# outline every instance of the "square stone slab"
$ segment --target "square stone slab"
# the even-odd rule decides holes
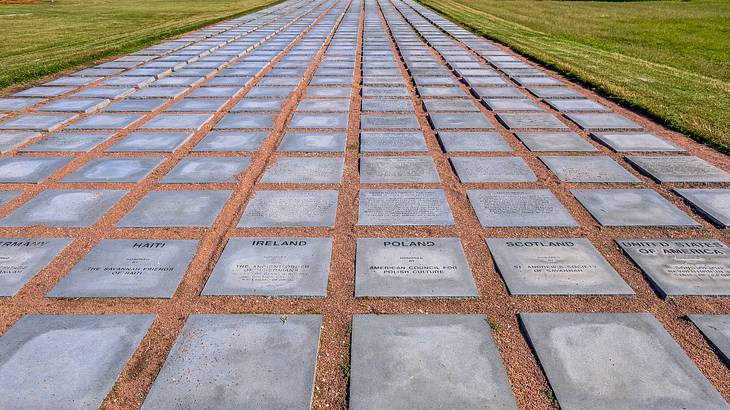
[[[688,295],[711,296],[730,296],[730,250],[722,241],[711,239],[625,239],[616,241],[626,254],[630,258],[636,263],[662,297]]]
[[[95,110],[107,104],[109,100],[97,98],[89,99],[60,99],[44,105],[38,108],[38,111],[53,112],[70,112],[87,113]]]
[[[611,182],[618,183],[640,183],[639,179],[607,156],[540,156],[540,160],[547,165],[550,170],[562,181],[569,182],[573,182],[598,183],[602,182],[607,183]]]
[[[730,226],[730,189],[674,189],[675,192],[685,199],[686,202],[697,212],[717,226],[726,229]]]
[[[221,121],[214,126],[214,129],[232,129],[255,128],[272,128],[274,123],[275,115],[271,114],[226,114]]]
[[[0,183],[39,183],[41,182],[73,160],[72,158],[29,157],[7,157],[0,160]]]
[[[467,112],[455,114],[447,113],[433,112],[429,114],[430,120],[436,130],[453,129],[494,129],[494,127],[482,113],[471,113]]]
[[[68,129],[89,130],[122,129],[129,127],[133,123],[141,119],[145,115],[141,114],[109,114],[97,113],[80,120],[67,127]]]
[[[622,133],[600,132],[591,133],[592,137],[604,145],[616,152],[684,152],[685,150],[651,133]]]
[[[419,131],[414,132],[361,132],[361,137],[360,148],[361,152],[424,152],[428,151],[423,133]]]
[[[177,112],[213,112],[218,110],[229,100],[225,99],[201,99],[185,98],[169,107],[166,111]]]
[[[618,114],[612,113],[566,113],[565,115],[574,122],[581,128],[588,131],[613,130],[639,130],[643,129],[640,125]]]
[[[217,216],[231,195],[232,191],[220,191],[203,190],[199,191],[151,191],[127,214],[115,225],[118,227],[208,227],[212,226]]]
[[[611,112],[611,109],[595,101],[587,99],[546,99],[545,102],[555,109],[562,112]]]
[[[484,101],[491,110],[496,111],[545,111],[544,109],[531,100],[527,99],[516,99],[514,98],[498,99],[489,98],[491,99],[485,99]]]
[[[727,409],[728,405],[722,397],[660,323],[650,313],[521,313],[520,318],[529,342],[536,354],[559,404],[562,409],[585,409],[587,404],[596,409]]]
[[[288,191],[257,191],[254,196],[249,202],[238,224],[238,228],[251,227],[316,227],[323,226],[334,227],[338,196],[339,192],[334,190],[290,190]]]
[[[12,119],[0,124],[0,130],[30,130],[51,132],[57,129],[77,115],[78,114],[22,114]]]
[[[512,129],[568,129],[567,125],[563,124],[558,118],[551,114],[498,114],[497,117],[507,128]]]
[[[349,100],[344,101],[340,99],[321,99],[317,100],[313,99],[306,99],[301,101],[297,107],[297,112],[323,112],[327,113],[338,112],[349,112]]]
[[[455,224],[444,191],[440,189],[401,189],[395,190],[361,189],[360,193],[358,225],[415,226],[427,225],[450,226]]]
[[[343,129],[347,128],[348,120],[348,114],[337,114],[333,113],[321,114],[310,114],[297,113],[293,117],[289,125],[290,128],[329,129]]]
[[[216,315],[202,315],[192,314],[187,320],[142,406],[143,410],[184,407],[197,408],[254,408],[307,409],[311,406],[321,322],[320,315],[246,315],[238,314]]]
[[[246,131],[214,131],[207,134],[192,150],[195,152],[226,152],[249,151],[254,151],[258,149],[263,141],[269,134],[268,132]]]
[[[726,364],[730,364],[730,315],[696,315],[692,314],[687,316],[700,330],[708,341],[719,354]]]
[[[634,295],[633,291],[592,244],[585,238],[523,238],[505,239],[491,238],[486,241],[499,272],[512,295]]]
[[[198,130],[208,121],[212,118],[212,114],[158,114],[140,127],[142,129],[175,129]]]
[[[550,190],[544,189],[506,189],[504,190],[467,190],[468,197],[481,225],[485,227],[574,227],[579,225]]]
[[[458,112],[479,112],[479,108],[471,101],[462,99],[458,100],[425,99],[423,102],[426,111],[431,112],[449,111]]]
[[[340,183],[342,177],[344,164],[344,158],[290,157],[279,157],[271,167],[267,169],[260,181],[262,183],[271,183],[334,184]]]
[[[370,99],[362,99],[362,112],[413,112],[414,110],[413,103],[409,100],[392,100]]]
[[[279,151],[288,152],[344,152],[346,147],[347,140],[347,136],[345,132],[286,132],[279,146]]]
[[[518,409],[498,350],[495,344],[486,318],[482,315],[460,315],[354,315],[352,327],[351,367],[349,403],[351,409],[482,409],[486,407],[497,409]]]
[[[154,320],[154,315],[28,315],[21,318],[0,338],[0,407],[7,409],[95,409],[100,407],[118,377]]]
[[[361,115],[361,127],[363,130],[384,129],[420,129],[420,125],[416,116],[412,114],[408,115],[379,115]]]
[[[180,160],[177,165],[160,180],[161,183],[234,183],[238,181],[238,176],[242,174],[248,167],[250,163],[250,158],[244,157],[187,157]]]
[[[595,152],[599,150],[576,133],[570,132],[519,132],[515,134],[530,151],[553,152]]]
[[[28,227],[36,225],[56,227],[87,227],[92,225],[125,195],[128,191],[118,190],[46,190],[24,204],[0,221],[0,226],[13,227]]]
[[[88,152],[114,135],[113,133],[89,133],[67,132],[60,132],[51,135],[34,144],[22,149],[23,152]]]
[[[278,296],[282,297],[291,296],[326,297],[328,276],[332,249],[332,238],[285,238],[247,237],[245,238],[231,238],[225,248],[203,290],[202,295]]]
[[[477,297],[478,292],[459,239],[455,238],[369,238],[357,240],[355,297]]]
[[[438,134],[440,141],[446,152],[508,152],[513,150],[509,145],[497,132],[439,132]]]
[[[131,133],[115,144],[106,150],[106,152],[172,152],[187,141],[193,135],[187,132],[153,132],[141,131]]]
[[[41,86],[39,87],[35,87],[29,88],[13,94],[14,97],[54,97],[71,91],[77,88],[76,87],[66,86],[59,86],[55,87],[47,86]]]
[[[42,98],[0,98],[0,111],[14,111],[22,109],[38,103],[45,100]]]
[[[97,245],[68,273],[58,283],[49,293],[47,297],[74,298],[96,297],[163,298],[171,298],[183,277],[196,251],[199,241],[191,240],[103,240]]]
[[[576,98],[583,99],[587,98],[582,94],[574,89],[567,87],[559,86],[555,87],[531,86],[526,88],[532,93],[538,97],[545,99],[549,98],[554,99],[561,98],[559,99]]]
[[[626,158],[629,163],[642,173],[661,183],[686,182],[709,183],[730,182],[730,173],[723,170],[698,157],[690,156],[658,156],[654,157],[644,156],[630,156]]]
[[[259,99],[251,98],[243,98],[229,111],[234,112],[248,112],[271,111],[280,111],[287,100],[277,99],[273,99],[263,98]]]
[[[398,157],[364,157],[360,159],[360,183],[435,183],[439,182],[439,176],[433,160],[430,156],[416,156],[404,157],[400,156]]]
[[[39,272],[59,254],[72,240],[71,238],[2,238],[0,242],[0,296],[13,296],[34,276]]]
[[[154,99],[124,99],[106,106],[102,111],[105,112],[149,112],[153,111],[168,101],[167,99]]]
[[[575,189],[570,191],[602,226],[633,226],[656,227],[698,227],[701,225],[693,220],[683,212],[656,192],[650,189],[593,189],[581,190]]]
[[[163,158],[147,157],[143,158],[96,158],[91,160],[73,172],[62,179],[62,182],[80,182],[84,183],[93,182],[116,182],[127,183],[138,182],[147,176],[155,168],[162,163]]]
[[[463,183],[532,182],[537,181],[537,177],[528,166],[522,158],[516,157],[452,157],[450,160],[459,178]]]

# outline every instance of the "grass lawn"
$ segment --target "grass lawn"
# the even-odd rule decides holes
[[[478,0],[418,0],[426,5],[477,33],[507,45],[521,53],[610,96],[623,103],[726,153],[730,153],[730,1],[718,0],[612,2],[596,1]]]
[[[52,3],[48,0],[0,0],[0,86],[0,90],[7,87],[30,82],[61,71],[81,66],[93,61],[138,50],[155,42],[229,18],[234,18],[277,2],[273,0],[57,0]]]

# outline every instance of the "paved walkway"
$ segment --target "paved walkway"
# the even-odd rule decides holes
[[[259,12],[213,26],[0,99],[0,408],[339,408],[552,408],[727,408],[730,395],[730,262],[727,227],[730,222],[729,158],[617,106],[491,42],[475,36],[410,0],[291,0]]]

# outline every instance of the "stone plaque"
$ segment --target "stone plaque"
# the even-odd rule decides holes
[[[0,221],[0,226],[13,227],[28,227],[36,225],[59,227],[87,227],[92,225],[128,192],[121,190],[46,190],[24,204]]]
[[[567,129],[569,128],[556,117],[551,114],[544,113],[546,114],[498,114],[497,117],[507,128],[512,129]]]
[[[48,296],[69,298],[90,297],[171,298],[180,283],[197,248],[198,241],[192,240],[103,240],[97,245],[49,292]]]
[[[66,132],[60,132],[51,135],[38,142],[23,149],[24,152],[88,152],[111,137],[114,133],[88,133]]]
[[[254,151],[258,149],[263,141],[269,134],[268,132],[243,131],[235,132],[228,132],[214,131],[209,133],[194,147],[192,151],[197,152],[224,152],[247,151]]]
[[[560,86],[551,86],[547,87],[541,86],[531,86],[527,87],[529,91],[538,97],[543,98],[548,98],[555,99],[578,98],[583,99],[586,97],[584,95],[574,89],[568,87]]]
[[[540,158],[548,167],[561,181],[570,182],[601,183],[600,182],[608,183],[610,182],[619,183],[640,183],[639,179],[607,156],[541,156]]]
[[[546,111],[536,103],[531,100],[527,99],[506,98],[498,99],[491,98],[483,100],[491,110],[496,111],[532,111],[539,112],[541,111]]]
[[[698,327],[705,337],[720,355],[723,360],[730,365],[730,315],[696,315],[692,314],[687,317]]]
[[[440,225],[453,226],[454,222],[444,191],[440,189],[401,189],[395,190],[361,189],[360,193],[358,225],[367,225],[409,226],[430,225]]]
[[[232,191],[199,190],[201,191],[151,191],[137,203],[134,208],[117,223],[116,227],[136,227],[140,228],[147,227],[208,227],[212,226],[217,216],[231,195]]]
[[[512,150],[509,144],[496,132],[438,132],[439,139],[446,152],[507,152]]]
[[[717,226],[726,229],[730,226],[730,189],[674,189],[675,192],[685,199],[695,211],[699,213]]]
[[[518,409],[498,350],[495,344],[486,317],[482,315],[438,315],[354,315],[352,327],[351,370],[349,404],[351,409],[483,409],[487,407],[495,409]]]
[[[686,150],[668,142],[654,134],[648,133],[623,133],[601,132],[590,133],[594,139],[607,146],[616,152],[659,152],[663,151],[674,152],[682,152]]]
[[[321,321],[320,315],[244,315],[240,314],[208,315],[192,314],[184,326],[143,404],[142,409],[153,409],[187,407],[196,408],[254,408],[307,409],[311,407]]]
[[[643,156],[631,156],[626,158],[637,170],[658,182],[663,183],[684,182],[713,183],[730,182],[730,173],[723,170],[698,157],[690,156],[657,156],[653,157]]]
[[[248,204],[238,224],[238,228],[251,227],[312,227],[325,226],[334,227],[339,192],[334,190],[291,190],[289,191],[258,191]]]
[[[599,150],[577,134],[572,132],[519,132],[515,134],[530,151],[553,152],[595,152]]]
[[[428,151],[426,144],[424,135],[419,131],[414,132],[362,132],[360,148],[361,152],[424,152]]]
[[[652,315],[648,313],[521,313],[520,318],[529,342],[536,354],[559,404],[562,409],[583,409],[587,407],[621,410],[628,409],[728,409],[727,403],[686,354]]]
[[[72,158],[31,157],[7,157],[0,160],[0,183],[40,183],[52,174],[72,161]]]
[[[507,189],[503,190],[468,190],[467,194],[480,222],[483,227],[573,227],[578,226],[576,222],[551,191],[545,189]]]
[[[143,158],[96,158],[91,160],[73,172],[62,179],[62,182],[128,182],[126,183],[138,182],[147,176],[151,171],[162,163],[163,158],[155,157],[147,157]]]
[[[250,163],[250,158],[244,157],[187,157],[180,160],[174,168],[159,181],[162,183],[234,183],[238,181],[238,177],[247,169]]]
[[[452,157],[450,160],[462,183],[485,183],[532,182],[537,181],[537,177],[531,170],[522,158],[516,157]]]
[[[575,189],[570,191],[602,226],[634,226],[657,227],[698,227],[701,225],[693,220],[683,212],[656,192],[650,189],[591,189],[581,190]]]
[[[187,141],[193,135],[186,132],[132,132],[114,145],[106,150],[108,152],[172,152]]]
[[[2,238],[0,242],[0,296],[14,296],[18,290],[57,256],[73,239],[67,238]]]
[[[130,315],[108,314],[104,315],[28,315],[21,318],[0,338],[0,407],[4,409],[95,409],[99,408],[113,386],[116,380],[154,320],[154,315]]]
[[[466,112],[455,114],[457,113],[447,113],[433,112],[428,115],[435,129],[439,130],[450,129],[494,129],[494,127],[482,113],[472,113]]]
[[[664,297],[687,295],[716,296],[730,296],[730,249],[719,240],[708,239],[625,239],[616,241],[626,254],[635,262],[648,278],[657,291]]]
[[[342,177],[344,164],[344,158],[299,157],[279,157],[271,167],[267,169],[260,181],[262,183],[279,183],[324,184],[335,184],[340,183]]]
[[[512,239],[490,238],[487,243],[498,270],[512,295],[634,295],[633,291],[590,242],[583,238],[516,238]]]
[[[360,159],[360,183],[435,183],[439,182],[439,176],[432,158],[429,156],[413,156],[407,157],[399,156],[397,157],[364,157]]]
[[[615,130],[639,130],[643,129],[640,125],[616,113],[567,113],[566,116],[574,122],[581,128],[588,131]]]
[[[343,132],[287,132],[282,139],[279,147],[279,151],[290,152],[344,152],[346,147],[347,139],[347,135]]]
[[[332,250],[332,238],[287,238],[247,237],[245,238],[231,238],[225,248],[203,290],[204,295],[283,296],[326,297],[328,275]]]
[[[355,297],[477,297],[478,292],[460,242],[458,238],[367,238],[357,240]]]

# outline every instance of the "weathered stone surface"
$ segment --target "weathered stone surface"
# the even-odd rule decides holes
[[[293,190],[291,191],[258,191],[248,204],[238,224],[238,228],[245,227],[297,227],[334,226],[339,191],[332,190]]]
[[[507,239],[489,238],[487,243],[496,265],[511,294],[516,295],[634,295],[633,291],[591,243],[586,238],[521,238]]]
[[[347,135],[343,132],[287,132],[280,143],[279,150],[286,152],[344,152],[347,141]]]
[[[140,128],[143,129],[163,129],[198,130],[207,122],[212,119],[212,114],[206,114],[159,114],[143,124]]]
[[[439,132],[438,136],[446,152],[502,152],[513,151],[510,146],[497,132]]]
[[[428,150],[426,144],[424,135],[419,131],[414,132],[361,132],[360,152],[424,152]]]
[[[328,129],[343,129],[347,128],[348,120],[348,114],[309,114],[299,113],[294,115],[288,127],[293,128]]]
[[[497,117],[507,128],[512,129],[566,129],[569,128],[556,117],[551,114],[498,114]]]
[[[144,402],[143,409],[171,409],[189,406],[196,408],[265,408],[302,409],[311,407],[321,321],[320,315],[195,315],[189,317]]]
[[[730,315],[697,315],[693,314],[687,316],[700,330],[710,343],[716,350],[727,364],[730,364]]]
[[[555,196],[548,189],[507,189],[503,190],[468,190],[467,194],[482,227],[572,227],[577,226],[576,222]]]
[[[0,296],[13,296],[34,276],[56,257],[72,240],[71,238],[2,238],[0,242]]]
[[[639,130],[643,128],[640,125],[618,114],[612,113],[567,113],[566,116],[578,125],[582,129],[590,131],[613,130]]]
[[[111,114],[97,113],[89,116],[68,126],[67,129],[88,130],[122,129],[129,127],[129,126],[142,118],[144,114]]]
[[[155,168],[162,163],[163,158],[157,157],[147,157],[143,158],[96,158],[91,160],[73,172],[62,179],[62,182],[138,182],[147,176]]]
[[[421,225],[454,225],[454,220],[443,190],[437,189],[401,189],[393,190],[361,189],[360,193],[358,225],[416,226]]]
[[[87,227],[93,224],[127,193],[127,191],[117,190],[45,190],[0,221],[0,226],[21,227],[39,225],[58,227]]]
[[[450,113],[433,112],[429,116],[431,122],[436,130],[452,129],[494,129],[494,127],[484,115],[480,113],[469,113],[469,112],[454,114]]]
[[[675,192],[685,199],[695,211],[699,213],[717,226],[726,229],[730,226],[730,189],[674,189]]]
[[[397,157],[364,157],[360,159],[360,183],[435,183],[439,182],[439,176],[432,158],[425,156],[414,156],[406,157],[401,156]]]
[[[700,182],[704,183],[725,182],[730,182],[730,173],[723,170],[698,157],[690,156],[628,156],[627,161],[644,174],[661,183],[684,182]]]
[[[5,153],[12,150],[25,143],[31,139],[41,134],[34,132],[4,132],[0,131],[0,153]]]
[[[56,130],[68,121],[74,118],[78,114],[21,114],[3,123],[0,123],[0,130],[17,130],[24,131],[29,130],[50,132]]]
[[[583,409],[587,406],[598,409],[655,409],[680,408],[705,409],[727,409],[728,405],[722,397],[655,318],[649,313],[521,313],[520,318],[530,343],[536,354],[562,409]]]
[[[504,99],[489,98],[483,100],[491,110],[496,111],[543,111],[545,110],[531,100],[525,99],[506,98]]]
[[[27,152],[87,152],[94,148],[113,136],[113,133],[89,133],[67,132],[60,132],[52,134],[38,142],[24,148],[22,151]]]
[[[595,132],[591,134],[594,139],[607,146],[616,152],[660,152],[664,151],[673,152],[682,152],[686,150],[673,144],[651,133],[639,133],[635,132],[627,133],[605,132]]]
[[[263,141],[269,134],[268,132],[246,131],[214,131],[207,134],[192,150],[196,152],[225,152],[248,151],[253,151],[258,149]]]
[[[480,409],[486,406],[497,409],[518,409],[486,319],[483,315],[355,315],[353,318],[350,391],[349,402],[351,409],[414,408],[443,408]]]
[[[105,151],[110,152],[172,152],[188,140],[192,134],[185,132],[155,132],[142,131],[131,133]]]
[[[684,295],[721,296],[730,295],[730,249],[719,240],[708,239],[623,239],[616,241],[626,254],[637,264],[657,290],[663,297]]]
[[[457,238],[366,238],[357,240],[355,297],[477,297],[478,292],[460,242]]]
[[[659,227],[697,227],[701,225],[693,220],[683,212],[660,195],[651,189],[593,189],[579,190],[575,189],[570,191],[602,226],[636,226]]]
[[[573,132],[519,132],[515,134],[530,151],[553,152],[595,152],[599,150],[577,134]]]
[[[452,157],[450,160],[462,183],[531,182],[537,181],[537,177],[528,166],[522,158],[516,157]]]
[[[265,183],[299,183],[304,184],[329,183],[333,184],[340,183],[342,176],[344,165],[344,158],[321,158],[299,157],[280,157],[276,161],[263,175],[260,182]]]
[[[415,115],[379,115],[376,114],[372,115],[361,115],[361,127],[363,130],[384,129],[419,129],[420,126]]]
[[[0,183],[39,183],[46,179],[54,173],[72,161],[72,158],[31,157],[7,157],[0,160]]]
[[[61,408],[96,409],[100,406],[127,362],[152,323],[155,315],[29,315],[23,317],[0,338],[0,407],[7,409],[57,409]]]
[[[635,183],[639,183],[640,180],[617,163],[607,156],[541,156],[540,158],[548,167],[561,181],[570,182],[596,182]]]
[[[107,297],[148,298],[171,298],[183,277],[196,250],[199,241],[191,240],[102,240],[49,292],[48,297]]]
[[[595,101],[587,99],[547,99],[546,103],[557,110],[563,112],[610,112],[611,109]]]
[[[274,123],[274,114],[231,114],[233,113],[225,115],[222,120],[215,125],[213,129],[234,129],[257,128],[272,128]]]
[[[238,181],[238,177],[247,169],[250,163],[250,158],[244,157],[188,157],[182,159],[177,165],[160,180],[161,183],[234,183]]]
[[[0,206],[4,205],[9,202],[18,197],[22,194],[22,191],[0,191]]]
[[[231,195],[231,191],[202,191],[151,191],[137,203],[134,208],[117,223],[116,227],[208,227],[212,225],[225,203]]]
[[[236,237],[230,239],[203,290],[202,295],[293,296],[322,297],[326,295],[332,248],[332,238],[249,237],[243,238]]]
[[[85,113],[93,111],[107,104],[109,100],[102,98],[77,98],[73,99],[69,98],[70,99],[60,99],[44,105],[38,108],[39,111],[52,112],[72,112]]]

